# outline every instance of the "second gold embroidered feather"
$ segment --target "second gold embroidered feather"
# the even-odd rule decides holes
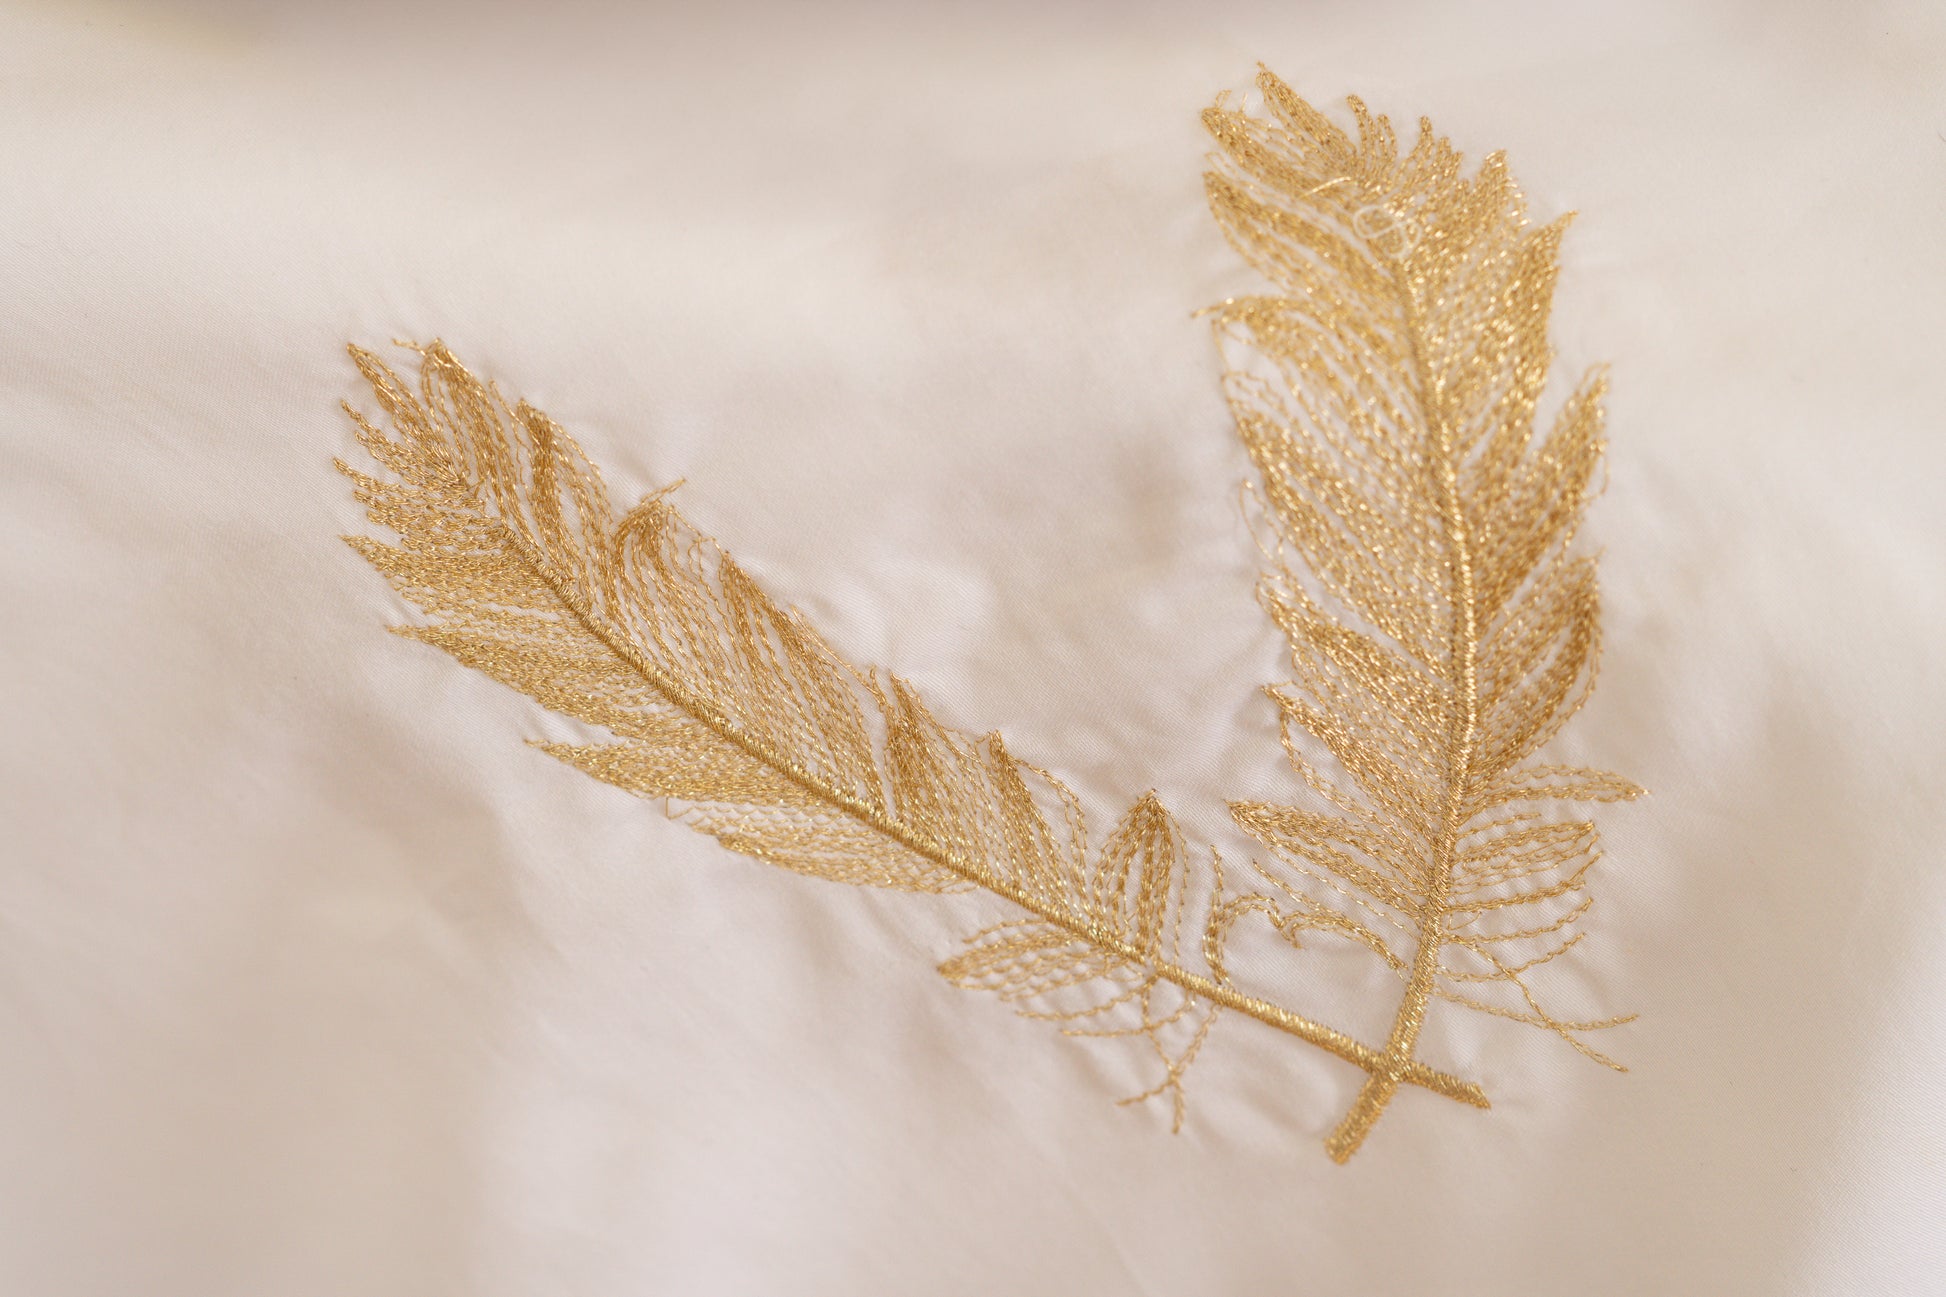
[[[1617,1067],[1582,1036],[1628,1019],[1566,1020],[1546,1009],[1527,976],[1581,939],[1571,929],[1592,904],[1586,881],[1599,852],[1593,823],[1544,819],[1536,802],[1626,800],[1641,790],[1605,772],[1530,763],[1594,685],[1599,642],[1594,560],[1570,551],[1602,449],[1601,374],[1584,377],[1539,439],[1534,421],[1551,362],[1547,327],[1565,219],[1534,229],[1499,153],[1463,179],[1460,156],[1423,121],[1417,143],[1402,157],[1390,124],[1353,99],[1354,139],[1266,71],[1259,77],[1267,118],[1215,106],[1204,117],[1222,152],[1207,184],[1212,210],[1232,243],[1281,293],[1228,301],[1214,312],[1218,338],[1233,361],[1227,392],[1278,539],[1300,564],[1276,561],[1261,583],[1262,604],[1290,639],[1295,680],[1268,691],[1281,710],[1291,764],[1332,810],[1239,803],[1233,817],[1271,853],[1258,870],[1272,889],[1224,918],[1263,912],[1288,941],[1311,931],[1350,937],[1398,971],[1405,989],[1384,1054],[1326,1147],[1341,1162],[1357,1150],[1410,1066],[1431,1000],[1445,1000],[1554,1030],[1590,1058]]]

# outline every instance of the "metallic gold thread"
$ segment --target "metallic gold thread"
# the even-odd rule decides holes
[[[1337,813],[1236,803],[1236,821],[1272,853],[1257,869],[1275,893],[1240,895],[1220,905],[1221,930],[1258,913],[1294,946],[1308,930],[1343,936],[1373,950],[1406,980],[1386,1048],[1326,1148],[1341,1163],[1355,1152],[1398,1089],[1434,998],[1552,1029],[1590,1057],[1617,1067],[1578,1036],[1628,1019],[1566,1021],[1544,1010],[1525,977],[1581,940],[1561,933],[1588,912],[1585,879],[1599,853],[1592,823],[1546,824],[1536,810],[1481,817],[1527,800],[1627,800],[1642,790],[1606,773],[1522,763],[1579,709],[1595,679],[1599,645],[1592,561],[1569,553],[1602,448],[1599,375],[1576,388],[1537,447],[1533,424],[1551,358],[1545,335],[1565,220],[1533,231],[1500,154],[1463,179],[1460,156],[1423,121],[1416,145],[1401,157],[1390,123],[1353,98],[1354,140],[1265,70],[1257,80],[1268,111],[1261,118],[1217,104],[1204,117],[1222,152],[1208,180],[1212,210],[1231,242],[1283,295],[1230,299],[1209,312],[1231,365],[1228,394],[1278,540],[1261,588],[1264,605],[1290,639],[1296,679],[1269,692],[1281,707],[1292,767]],[[1485,925],[1534,906],[1565,906],[1546,921],[1498,932]],[[1351,780],[1348,789],[1307,756],[1293,734],[1307,734]],[[1515,1003],[1493,1004],[1454,986],[1505,987]],[[1498,953],[1514,942],[1552,941],[1524,960]],[[1386,928],[1409,935],[1410,954],[1395,950]]]

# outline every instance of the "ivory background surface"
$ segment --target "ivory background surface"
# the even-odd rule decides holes
[[[731,6],[707,20],[676,6],[46,4],[0,3],[0,697],[0,1288],[17,1294],[1204,1293],[1896,1293],[1938,1290],[1946,1196],[1946,812],[1946,538],[1939,343],[1946,334],[1946,19],[1929,4]],[[1406,1093],[1346,1169],[1319,1149],[1360,1074],[1247,1020],[1224,1021],[1190,1079],[1190,1125],[1109,1102],[1144,1085],[1133,1050],[1077,1047],[928,971],[991,906],[867,894],[762,869],[524,746],[573,727],[382,627],[406,610],[336,537],[362,523],[331,458],[355,450],[337,401],[360,395],[343,343],[435,337],[576,432],[624,499],[681,476],[685,510],[852,655],[909,673],[955,725],[990,728],[1079,788],[1100,824],[1154,786],[1196,840],[1244,857],[1225,799],[1294,796],[1258,686],[1284,675],[1235,495],[1244,473],[1197,307],[1257,286],[1202,208],[1200,108],[1262,61],[1332,112],[1354,91],[1407,127],[1423,112],[1472,156],[1505,147],[1539,217],[1577,208],[1555,320],[1563,373],[1611,361],[1609,482],[1585,541],[1602,549],[1609,650],[1597,699],[1556,750],[1629,773],[1656,796],[1599,814],[1609,848],[1589,942],[1555,969],[1568,1002],[1643,1016],[1604,1039],[1634,1070],[1613,1076],[1531,1028],[1435,1009],[1423,1053],[1488,1088],[1490,1114]],[[1365,967],[1264,946],[1245,971],[1301,1007],[1379,1038],[1391,1003]]]

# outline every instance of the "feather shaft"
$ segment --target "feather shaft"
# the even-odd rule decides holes
[[[1479,613],[1472,555],[1473,537],[1460,496],[1458,452],[1442,379],[1428,371],[1423,319],[1402,271],[1395,271],[1395,283],[1404,307],[1409,352],[1413,360],[1418,398],[1427,418],[1439,507],[1449,557],[1451,626],[1447,670],[1451,716],[1443,819],[1435,840],[1416,950],[1406,988],[1379,1066],[1372,1070],[1343,1120],[1326,1141],[1328,1154],[1341,1165],[1356,1152],[1388,1104],[1412,1058],[1441,966],[1448,901],[1460,838],[1464,835],[1480,709],[1478,683]]]
[[[830,784],[743,728],[658,668],[623,632],[580,597],[573,584],[519,534],[507,531],[506,541],[582,625],[654,688],[717,735],[835,809],[968,882],[1010,902],[1048,923],[1212,1004],[1258,1020],[1371,1072],[1384,1067],[1397,1083],[1409,1083],[1479,1108],[1491,1106],[1480,1086],[1413,1060],[1397,1067],[1386,1054],[1342,1032],[1152,955],[1113,933],[1063,914],[981,863],[975,862],[916,832],[875,807]]]

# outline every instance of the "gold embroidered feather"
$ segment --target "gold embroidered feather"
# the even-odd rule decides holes
[[[681,804],[680,818],[738,852],[820,878],[927,893],[980,888],[1010,903],[1013,916],[976,934],[939,970],[958,986],[987,990],[1072,1035],[1142,1037],[1160,1060],[1157,1085],[1132,1100],[1166,1096],[1180,1125],[1183,1075],[1221,1009],[1255,1018],[1371,1071],[1484,1107],[1479,1088],[1414,1061],[1405,1062],[1236,988],[1221,968],[1218,916],[1233,913],[1216,868],[1194,897],[1176,824],[1152,794],[1139,799],[1099,850],[1092,851],[1077,798],[1050,774],[1013,758],[996,733],[977,739],[942,726],[905,681],[850,666],[796,613],[774,605],[730,557],[687,525],[661,491],[621,514],[613,510],[599,474],[567,433],[525,402],[511,407],[437,343],[422,349],[416,389],[369,351],[350,351],[392,426],[386,431],[348,405],[364,447],[392,476],[384,481],[340,463],[372,519],[398,539],[346,538],[431,620],[399,629],[566,715],[612,732],[616,742],[538,745],[558,759],[636,794]],[[1209,975],[1184,966],[1184,924],[1204,926]]]
[[[1545,335],[1564,221],[1533,230],[1498,154],[1465,180],[1458,155],[1427,126],[1402,158],[1388,122],[1354,101],[1355,141],[1265,72],[1266,121],[1217,105],[1205,117],[1223,152],[1209,185],[1212,207],[1232,242],[1284,291],[1214,308],[1231,404],[1278,541],[1259,593],[1291,644],[1295,679],[1268,691],[1282,711],[1285,750],[1298,773],[1333,809],[1233,803],[1235,821],[1267,849],[1266,892],[1229,893],[1219,861],[1195,879],[1175,823],[1151,793],[1094,850],[1075,795],[1051,775],[1012,756],[996,733],[977,739],[941,725],[906,682],[845,663],[796,612],[780,608],[658,492],[620,514],[572,437],[525,403],[510,407],[436,343],[423,349],[416,390],[368,351],[351,352],[392,424],[386,432],[347,406],[390,481],[340,465],[394,543],[347,538],[431,619],[401,630],[619,741],[538,745],[565,762],[671,809],[733,850],[820,878],[923,892],[981,889],[1010,904],[1014,915],[975,934],[939,971],[1078,1036],[1141,1036],[1160,1061],[1159,1082],[1130,1101],[1166,1096],[1180,1126],[1183,1076],[1222,1009],[1252,1017],[1362,1067],[1368,1080],[1326,1147],[1341,1162],[1354,1153],[1401,1083],[1485,1107],[1479,1088],[1428,1066],[1415,1055],[1429,1003],[1439,998],[1551,1029],[1602,1062],[1582,1034],[1626,1020],[1568,1021],[1542,1007],[1528,975],[1576,943],[1598,841],[1592,823],[1546,818],[1537,803],[1629,799],[1641,791],[1616,775],[1533,762],[1593,687],[1598,641],[1593,560],[1569,552],[1601,452],[1600,376],[1585,378],[1538,440],[1534,425],[1551,358]],[[1294,947],[1307,932],[1337,934],[1372,950],[1405,980],[1390,1038],[1378,1049],[1236,987],[1224,964],[1232,929],[1258,915]],[[1199,973],[1183,953],[1183,927],[1201,928]]]
[[[1268,691],[1281,710],[1290,762],[1332,809],[1234,803],[1234,820],[1270,852],[1258,868],[1273,892],[1230,901],[1218,929],[1260,912],[1294,945],[1303,932],[1335,933],[1367,946],[1404,978],[1403,997],[1383,1055],[1326,1147],[1341,1162],[1357,1150],[1411,1064],[1430,1000],[1442,999],[1554,1030],[1591,1058],[1617,1067],[1581,1037],[1627,1018],[1569,1022],[1543,1007],[1529,974],[1577,943],[1599,845],[1593,823],[1545,818],[1540,802],[1627,800],[1642,791],[1614,774],[1533,763],[1534,754],[1576,712],[1594,683],[1599,643],[1594,559],[1570,552],[1603,448],[1600,372],[1583,378],[1539,438],[1534,424],[1551,362],[1547,328],[1565,218],[1535,229],[1499,153],[1464,178],[1460,156],[1422,120],[1418,141],[1402,157],[1390,124],[1353,99],[1354,139],[1265,71],[1258,77],[1267,117],[1215,105],[1204,117],[1221,150],[1207,183],[1212,210],[1231,242],[1280,292],[1225,302],[1213,312],[1235,421],[1260,476],[1260,495],[1279,542],[1260,599],[1290,641],[1295,679]]]

